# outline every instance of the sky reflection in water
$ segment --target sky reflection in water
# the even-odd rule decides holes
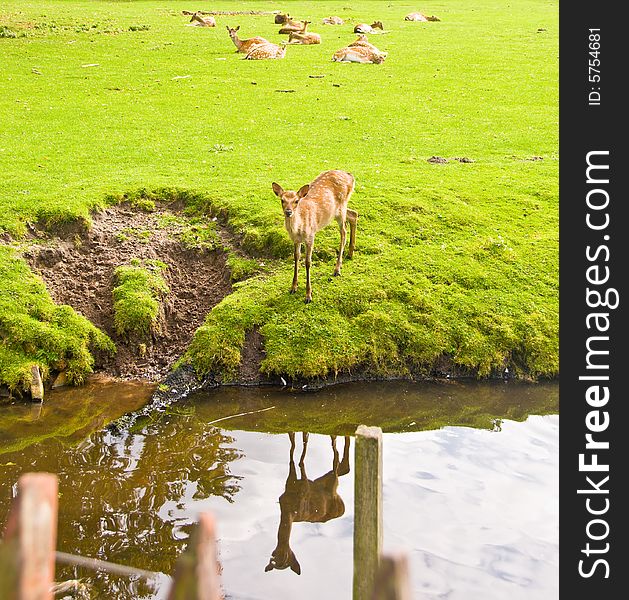
[[[349,473],[338,470],[338,480],[331,474],[334,457],[330,435],[310,434],[305,460],[305,474],[310,481],[326,475],[315,487],[294,480],[286,486],[290,465],[290,436],[238,430],[228,431],[208,425],[211,398],[205,398],[123,435],[97,430],[77,445],[46,435],[20,451],[4,452],[0,457],[0,520],[4,520],[16,478],[26,470],[49,470],[60,474],[59,549],[169,573],[200,511],[211,510],[217,518],[223,581],[228,599],[350,599],[352,582],[353,438],[349,450]],[[416,599],[551,600],[558,597],[558,415],[528,417],[524,422],[504,420],[493,430],[449,426],[436,430],[384,434],[384,483],[385,549],[405,549],[409,554],[413,586]],[[101,597],[132,598],[166,597],[167,577],[159,578],[155,593],[145,584],[65,568],[59,575],[89,577]],[[281,508],[300,513],[290,529],[290,548],[302,574],[289,569],[264,571],[277,546],[287,551],[287,517],[281,518],[279,499],[288,488]],[[295,446],[295,477],[300,476],[298,463],[303,441],[298,433]],[[323,498],[334,485],[345,507],[342,512],[337,498]],[[6,429],[0,436],[11,441],[23,437]],[[340,460],[343,456],[344,436],[335,439]],[[325,396],[313,395],[309,401],[324,406]],[[326,519],[333,515],[327,522],[298,522],[301,518]],[[278,397],[270,397],[259,405],[277,405]],[[510,394],[514,407],[521,400]],[[284,416],[297,409],[284,407]],[[238,421],[219,424],[238,427]],[[303,403],[301,416],[309,411]]]

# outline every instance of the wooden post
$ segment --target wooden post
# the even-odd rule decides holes
[[[4,540],[0,554],[3,564],[0,570],[0,597],[13,600],[52,600],[53,596],[51,589],[54,583],[56,537],[57,533],[58,487],[57,476],[46,473],[29,473],[21,476],[18,482],[18,492],[11,509],[6,526]]]
[[[31,369],[31,373],[32,379],[30,388],[31,390],[31,398],[33,402],[43,402],[44,394],[44,388],[39,367],[38,365],[32,365]]]
[[[207,513],[201,513],[198,524],[191,534],[188,546],[182,555],[178,559],[168,600],[222,600],[220,586],[215,534],[215,524],[213,516]]]
[[[411,600],[412,596],[411,591],[407,556],[403,554],[395,554],[393,555],[385,555],[381,557],[371,600]]]
[[[383,530],[382,517],[382,430],[378,427],[368,427],[361,424],[356,431],[355,448],[355,499],[354,522],[354,555],[353,600],[370,600],[375,581],[382,545]]]

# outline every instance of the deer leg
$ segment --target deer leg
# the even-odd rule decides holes
[[[294,243],[294,275],[290,292],[292,294],[296,292],[298,283],[298,266],[301,254],[301,243]]]
[[[341,476],[346,474],[350,472],[349,460],[350,440],[349,436],[345,436],[343,455],[339,466],[339,470],[338,475]]]
[[[350,238],[348,254],[348,258],[352,258],[355,247],[355,243],[357,223],[358,213],[351,209],[347,209],[347,219],[350,225]]]
[[[303,480],[307,480],[307,477],[305,469],[305,458],[307,449],[308,439],[309,435],[307,431],[302,433],[303,439],[303,448],[299,463],[301,475]]]
[[[345,220],[341,220],[340,217],[338,221],[340,229],[340,244],[335,269],[333,275],[336,276],[340,276],[342,261],[343,253],[346,241],[346,229]]]
[[[336,445],[336,436],[331,436],[333,453],[333,462],[332,469],[335,474],[337,473],[339,464],[339,454]]]
[[[311,261],[312,257],[313,246],[314,240],[310,240],[312,241],[306,242],[306,257],[305,261],[306,269],[306,293],[305,304],[312,302],[312,294],[310,274]]]

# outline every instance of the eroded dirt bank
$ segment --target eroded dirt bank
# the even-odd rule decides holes
[[[158,381],[167,374],[175,361],[184,353],[194,333],[210,310],[231,291],[230,274],[226,264],[226,248],[230,247],[227,235],[209,221],[210,227],[191,223],[175,211],[161,206],[148,213],[127,205],[119,205],[93,215],[93,225],[89,231],[71,231],[58,236],[49,235],[40,238],[23,254],[30,265],[43,279],[55,302],[70,305],[110,336],[118,348],[114,357],[97,356],[97,370],[121,378]],[[168,266],[164,274],[169,290],[160,309],[160,332],[145,339],[126,339],[117,335],[114,329],[114,315],[112,293],[115,284],[114,271],[118,266],[129,264],[132,259],[161,261]]]

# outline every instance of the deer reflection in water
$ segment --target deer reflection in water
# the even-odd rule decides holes
[[[289,568],[297,574],[301,574],[301,567],[290,547],[290,536],[293,522],[323,523],[342,516],[345,511],[345,506],[337,491],[339,477],[349,473],[349,453],[350,441],[349,436],[345,436],[342,460],[339,461],[339,453],[336,447],[336,436],[330,436],[333,453],[332,469],[327,473],[314,480],[309,480],[306,474],[305,462],[308,440],[308,432],[303,432],[303,447],[299,463],[301,479],[297,477],[297,472],[294,461],[295,441],[295,433],[289,433],[290,447],[289,473],[286,481],[284,493],[279,498],[281,516],[278,531],[278,543],[272,553],[269,563],[265,568],[266,572],[276,569],[280,570]]]

